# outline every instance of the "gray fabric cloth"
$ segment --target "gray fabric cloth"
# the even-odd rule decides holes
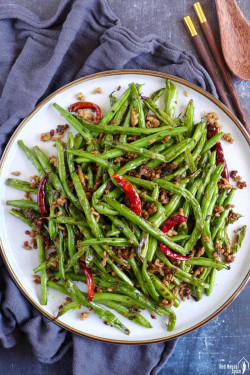
[[[21,120],[31,112],[39,101],[58,88],[75,79],[95,72],[113,69],[130,68],[157,70],[182,77],[216,94],[214,86],[206,71],[199,65],[194,57],[170,43],[165,42],[152,35],[143,38],[139,38],[123,27],[110,9],[107,0],[62,0],[56,14],[48,20],[42,22],[30,11],[18,5],[10,5],[0,6],[0,38],[1,44],[0,67],[0,111],[1,115],[0,126],[0,152],[2,153],[7,140]],[[24,332],[28,337],[36,357],[42,362],[51,363],[59,360],[68,349],[73,344],[73,374],[99,375],[114,374],[124,375],[131,374],[156,374],[167,360],[175,345],[175,341],[144,346],[130,346],[106,344],[80,337],[64,330],[38,312],[25,298],[13,282],[0,259],[0,343],[7,348],[15,345],[19,331]]]

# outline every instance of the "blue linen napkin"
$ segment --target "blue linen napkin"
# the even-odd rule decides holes
[[[107,0],[62,0],[56,14],[46,21],[42,21],[30,11],[18,5],[0,5],[0,40],[1,44],[0,67],[0,111],[1,115],[0,126],[0,152],[1,154],[9,137],[23,118],[28,115],[43,98],[70,81],[89,74],[104,70],[133,68],[156,70],[172,74],[186,79],[215,94],[215,88],[207,72],[199,65],[194,57],[170,43],[161,40],[153,34],[141,39],[122,26],[120,22],[110,9]],[[73,346],[73,374],[101,375],[116,374],[122,375],[157,374],[171,354],[176,342],[172,341],[142,346],[132,346],[105,344],[71,334],[71,340],[66,339],[67,332],[38,312],[25,298],[16,286],[6,270],[0,256],[0,343],[7,348],[16,345],[16,332],[21,331],[26,333],[38,360],[47,363],[52,363],[60,359],[72,344]]]

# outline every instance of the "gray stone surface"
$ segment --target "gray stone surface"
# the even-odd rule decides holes
[[[250,286],[248,285],[232,304],[218,316],[204,326],[180,338],[174,353],[165,367],[161,370],[160,375],[185,375],[189,374],[220,375],[232,374],[232,370],[226,370],[220,369],[220,365],[235,365],[244,356],[250,363],[250,315],[249,308]],[[182,22],[182,17],[189,14],[193,19],[204,41],[202,33],[192,7],[193,0],[110,0],[111,7],[115,13],[121,20],[124,26],[128,27],[138,35],[142,36],[153,32],[163,39],[168,40],[197,55],[189,36]],[[67,375],[71,373],[72,363],[71,365],[72,351],[68,352],[61,361],[52,365],[40,364],[32,354],[30,346],[24,336],[19,336],[18,345],[11,349],[0,349],[0,374],[17,375],[33,375],[56,374]],[[59,0],[0,0],[0,4],[13,3],[18,3],[27,7],[38,14],[41,19],[49,18],[56,10]],[[250,82],[241,81],[234,76],[235,84],[243,105],[250,120],[250,108],[249,104],[250,94]],[[218,41],[219,35],[214,3],[212,0],[203,0],[202,3],[208,19],[216,35]],[[239,5],[248,19],[250,18],[250,0],[238,0]],[[110,375],[118,375],[113,373],[110,368]]]

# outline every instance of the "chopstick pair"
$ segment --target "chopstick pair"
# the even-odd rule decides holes
[[[229,72],[223,57],[221,53],[209,23],[206,18],[202,8],[199,2],[196,2],[193,6],[202,28],[213,55],[213,56],[219,67],[226,86],[230,94],[231,99],[240,120],[248,132],[250,134],[250,127],[248,123],[246,115],[241,105],[240,101]],[[191,36],[196,48],[199,55],[204,65],[211,77],[216,87],[220,99],[234,114],[235,111],[231,104],[224,88],[222,82],[217,73],[214,66],[212,61],[203,43],[201,38],[197,32],[195,27],[190,16],[186,16],[183,20]]]

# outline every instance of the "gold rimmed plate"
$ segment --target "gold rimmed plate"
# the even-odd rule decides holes
[[[182,303],[176,311],[177,317],[176,329],[172,333],[166,330],[166,317],[159,317],[155,320],[151,319],[148,311],[142,312],[150,321],[153,327],[149,329],[139,326],[117,314],[131,332],[129,337],[114,328],[107,326],[94,314],[84,321],[80,321],[80,315],[85,309],[71,311],[60,318],[55,319],[59,305],[63,304],[65,296],[54,290],[49,290],[49,301],[47,306],[41,306],[39,302],[40,294],[40,286],[33,282],[33,270],[38,264],[37,250],[26,251],[22,246],[24,241],[28,239],[24,232],[28,229],[23,223],[19,222],[8,213],[10,208],[5,205],[6,200],[23,198],[23,193],[5,185],[5,180],[9,177],[13,177],[10,172],[17,171],[21,172],[20,178],[26,180],[37,172],[18,146],[17,141],[22,138],[29,148],[38,145],[49,155],[57,153],[52,142],[40,143],[40,134],[55,128],[59,124],[65,124],[64,119],[52,108],[52,103],[56,102],[66,109],[69,104],[76,101],[76,93],[83,92],[87,100],[97,103],[104,113],[109,107],[109,94],[121,85],[121,89],[115,94],[119,97],[131,82],[143,83],[143,95],[148,96],[157,89],[164,87],[166,78],[173,80],[177,85],[179,94],[178,98],[177,113],[183,113],[189,100],[193,98],[195,106],[195,121],[199,121],[204,112],[217,112],[224,131],[232,133],[234,140],[234,145],[223,142],[225,154],[230,170],[237,170],[242,177],[249,183],[250,179],[250,172],[248,167],[250,138],[235,116],[230,113],[225,106],[210,94],[193,84],[179,78],[158,72],[138,70],[121,70],[98,73],[75,81],[61,88],[40,103],[36,108],[18,127],[8,144],[1,160],[0,169],[1,178],[0,183],[1,208],[0,213],[0,241],[2,256],[9,271],[17,285],[27,298],[45,315],[63,327],[81,335],[106,342],[126,344],[144,344],[162,341],[175,338],[201,326],[222,311],[237,295],[245,285],[249,277],[249,251],[248,247],[250,236],[248,231],[242,247],[232,265],[230,271],[224,270],[217,273],[214,291],[210,297],[204,296],[201,301],[196,302],[192,299]],[[240,212],[244,216],[230,229],[233,230],[249,222],[250,209],[249,188],[241,190],[237,189],[234,200],[236,212]],[[102,87],[102,94],[91,94],[98,87]],[[158,104],[163,106],[163,101]]]

